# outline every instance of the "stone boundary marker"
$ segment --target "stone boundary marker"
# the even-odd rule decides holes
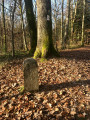
[[[35,59],[31,58],[27,58],[24,62],[23,64],[24,68],[24,90],[27,91],[38,91],[39,89],[38,76],[38,68],[37,61]]]

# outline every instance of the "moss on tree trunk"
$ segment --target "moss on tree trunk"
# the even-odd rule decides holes
[[[37,46],[36,50],[34,54],[34,58],[39,58],[37,57],[45,58],[49,56],[49,55],[53,55],[57,53],[54,48],[52,38],[52,27],[51,12],[51,0],[47,1],[49,0],[45,0],[41,1],[43,0],[39,0],[37,1],[37,5],[38,21],[37,20],[38,24],[37,22],[38,27],[37,25],[38,33]]]

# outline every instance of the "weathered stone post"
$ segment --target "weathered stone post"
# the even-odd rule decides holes
[[[27,91],[38,91],[39,89],[38,76],[38,68],[37,61],[35,59],[31,58],[27,58],[24,62],[24,90]]]

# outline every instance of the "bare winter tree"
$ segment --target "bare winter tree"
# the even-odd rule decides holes
[[[70,4],[71,0],[67,0],[67,9],[66,22],[65,30],[64,41],[65,45],[64,43],[64,48],[67,46],[65,44],[69,43],[68,42],[69,29],[69,24],[70,12]]]
[[[64,0],[62,0],[62,5],[61,18],[61,47],[64,48],[64,43],[65,45],[63,38],[63,12]]]
[[[22,0],[19,0],[20,8],[21,20],[22,27],[23,35],[23,42],[24,50],[28,50],[26,40],[26,36],[25,29],[23,16],[22,7]]]
[[[5,26],[6,28],[5,21],[5,11],[4,7],[5,9],[4,4],[4,0],[2,0],[2,13],[3,25],[3,47],[5,51],[6,52],[7,52],[7,48],[6,37],[6,29]]]
[[[84,25],[85,19],[85,0],[83,0],[83,11],[82,24],[82,46],[84,46],[84,31],[85,23]]]
[[[54,0],[55,5],[54,10],[54,19],[55,23],[54,27],[55,31],[55,41],[56,43],[56,39],[57,29],[57,9],[56,11],[57,7],[57,0]]]
[[[12,24],[12,55],[14,58],[15,53],[14,40],[14,16],[16,8],[16,4],[17,0],[14,0],[14,6],[12,12],[12,22],[11,20]]]
[[[78,1],[74,0],[74,4],[73,6],[73,1],[71,1],[71,39],[73,42],[73,34],[74,24],[77,13],[77,5]],[[76,7],[73,7],[74,6]]]

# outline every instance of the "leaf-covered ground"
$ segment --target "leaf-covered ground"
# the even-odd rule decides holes
[[[21,94],[20,91],[21,85],[22,87],[24,83],[23,72],[23,63],[24,59],[19,59],[11,61],[0,70],[0,120],[52,120],[90,120],[90,46],[73,50],[65,50],[60,52],[60,58],[51,58],[44,62],[43,63],[38,60],[37,59],[38,65],[39,79],[40,91],[36,93],[32,93],[28,92]]]

